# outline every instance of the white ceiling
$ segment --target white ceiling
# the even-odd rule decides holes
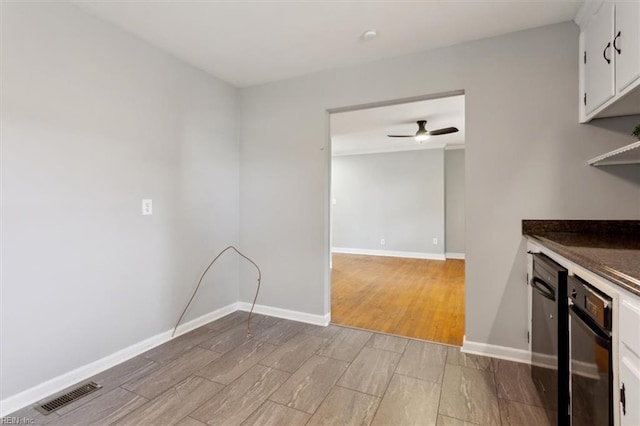
[[[234,85],[242,87],[288,78],[318,71],[436,48],[573,19],[582,1],[550,0],[450,0],[428,1],[302,0],[292,1],[256,0],[251,1],[177,0],[76,0],[73,2],[88,12],[115,24],[186,61]],[[377,29],[378,37],[365,43],[360,36],[368,29]]]
[[[355,154],[401,151],[424,149],[463,147],[465,138],[464,95],[443,98],[339,113],[331,114],[331,128],[332,156]],[[387,134],[415,134],[418,129],[417,120],[427,120],[426,130],[432,130],[448,127],[457,127],[459,132],[445,135],[433,136],[428,140],[421,143],[412,138],[389,138]]]

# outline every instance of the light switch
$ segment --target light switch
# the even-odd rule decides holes
[[[336,198],[332,198],[331,200],[331,204],[334,205],[338,204],[337,203],[337,202]]]
[[[142,202],[142,215],[152,215],[152,199],[143,199]]]

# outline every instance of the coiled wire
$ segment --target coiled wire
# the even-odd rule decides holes
[[[232,249],[242,257],[251,263],[256,269],[258,273],[256,293],[251,307],[247,321],[247,337],[251,337],[250,321],[260,289],[261,281],[261,270],[255,262],[245,255],[232,245],[230,245],[223,250],[214,258],[203,272],[193,293],[186,306],[182,312],[175,326],[172,334],[172,338],[174,337],[177,329],[194,298],[200,286],[205,275],[217,260],[228,250]]]

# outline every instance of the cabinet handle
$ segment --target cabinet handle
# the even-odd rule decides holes
[[[618,54],[621,54],[621,49],[618,48],[616,44],[617,39],[621,36],[621,31],[618,31],[618,32],[613,41],[613,46],[615,50],[616,50]]]
[[[620,402],[622,406],[622,409],[623,415],[626,415],[626,395],[625,386],[623,382],[620,391]]]
[[[609,65],[611,61],[606,55],[607,51],[611,46],[611,42],[609,42],[605,48],[603,52],[603,56],[605,60],[606,60]]]

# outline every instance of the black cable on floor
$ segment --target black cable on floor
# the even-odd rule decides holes
[[[251,307],[247,321],[247,337],[251,337],[250,321],[253,312],[260,288],[261,280],[261,271],[256,263],[233,246],[228,246],[217,255],[210,263],[204,271],[200,278],[196,287],[189,301],[180,316],[173,330],[172,337],[173,338],[178,327],[194,298],[200,286],[205,275],[216,261],[228,250],[232,249],[236,252],[243,258],[250,262],[256,269],[258,273],[256,293]]]

